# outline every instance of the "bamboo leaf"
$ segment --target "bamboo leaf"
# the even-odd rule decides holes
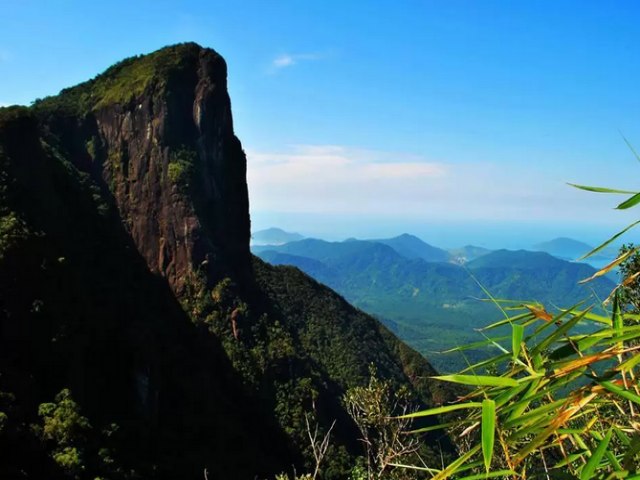
[[[637,192],[601,187],[585,186],[571,183],[567,183],[572,187],[591,192],[602,193],[625,194],[634,194],[639,192]]]
[[[504,361],[508,360],[511,356],[510,354],[502,354],[495,357],[487,359],[467,367],[460,372],[461,374],[467,372],[472,371],[478,368],[487,367],[487,366],[497,364]]]
[[[495,412],[496,406],[494,401],[486,398],[482,403],[482,415],[481,436],[482,450],[486,472],[489,472],[493,454],[495,435]]]
[[[619,292],[617,289],[614,296],[613,304],[612,323],[616,338],[622,336],[622,331],[624,327],[620,306],[620,301]],[[624,346],[623,342],[618,342],[618,348],[622,349]]]
[[[457,478],[457,480],[478,480],[488,478],[505,478],[508,476],[517,475],[515,471],[511,470],[499,470],[497,471],[479,474],[474,474],[474,475]]]
[[[585,316],[587,311],[584,311],[565,322],[552,333],[535,346],[531,351],[531,354],[534,355],[541,352],[548,347],[555,341],[557,340],[574,326]]]
[[[462,404],[455,404],[446,406],[438,407],[409,414],[397,417],[398,418],[408,419],[409,418],[415,418],[427,416],[436,415],[447,413],[454,411],[463,409],[478,408],[482,408],[482,403],[478,402],[469,402]]]
[[[613,383],[609,381],[600,381],[599,384],[607,390],[618,395],[619,396],[631,401],[640,405],[640,397],[632,392],[619,387]]]
[[[450,464],[444,469],[439,472],[432,480],[444,480],[448,478],[452,475],[461,470],[462,465],[469,459],[479,451],[481,447],[480,445],[476,445],[466,453],[454,461]]]
[[[460,425],[462,423],[456,420],[455,422],[439,423],[438,424],[409,431],[406,433],[413,434],[418,434],[448,428],[452,426]]]
[[[601,460],[605,453],[612,436],[612,430],[610,429],[605,436],[591,456],[581,471],[580,480],[590,480],[593,476],[597,469],[599,465]]]
[[[506,319],[501,320],[482,328],[481,330],[484,331],[496,328],[505,324],[509,323],[513,323],[520,320],[527,318],[532,319],[530,318],[535,318],[530,312],[526,312]]]
[[[630,208],[640,203],[640,193],[636,193],[636,194],[629,198],[625,201],[619,204],[616,208],[617,209],[621,210]]]
[[[503,424],[503,428],[511,428],[516,426],[520,424],[524,424],[534,419],[541,418],[548,413],[558,409],[567,401],[564,399],[560,399],[532,410],[523,415],[521,414],[513,417]]]
[[[479,347],[485,347],[492,344],[494,342],[503,341],[509,338],[509,336],[502,336],[500,337],[490,338],[486,340],[470,343],[465,345],[459,346],[442,351],[438,352],[441,354],[446,354],[450,353],[459,352],[471,349],[475,349]]]
[[[640,219],[639,221],[634,222],[621,231],[616,234],[600,245],[578,259],[578,260],[582,260],[589,257],[603,249],[614,241],[629,230],[634,227],[640,224]],[[628,193],[637,193],[635,192],[625,192]]]
[[[635,253],[639,249],[635,248],[626,252],[604,267],[596,272],[590,277],[582,280],[578,283],[583,284],[588,282],[607,273],[620,264],[626,260]]]
[[[400,464],[394,463],[390,463],[387,465],[392,466],[398,468],[410,469],[414,470],[423,471],[434,474],[435,473],[439,473],[442,471],[440,470],[426,467],[422,467],[413,465]]]
[[[640,157],[634,148],[624,135],[620,132],[621,135],[628,148],[629,148],[637,160],[640,161]]]
[[[478,375],[463,375],[455,374],[453,375],[435,376],[430,378],[432,378],[443,381],[468,385],[479,386],[489,386],[510,387],[514,387],[519,385],[518,381],[508,377],[502,377]]]
[[[617,370],[623,372],[631,371],[633,369],[640,363],[640,354],[636,353],[636,354],[632,356],[614,368]]]
[[[519,324],[512,324],[512,350],[513,358],[517,359],[519,355],[522,346],[522,342],[524,334],[524,327]]]

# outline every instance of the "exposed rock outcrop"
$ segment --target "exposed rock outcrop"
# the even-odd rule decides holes
[[[92,81],[62,92],[61,98],[36,105],[36,111],[46,118],[52,133],[60,138],[77,167],[89,171],[108,187],[137,247],[151,270],[167,278],[174,291],[180,293],[193,270],[204,267],[210,279],[220,279],[230,272],[248,274],[250,258],[249,248],[250,228],[245,155],[233,129],[230,100],[227,91],[227,69],[223,58],[211,49],[203,49],[194,43],[167,48],[141,59],[122,62]],[[57,103],[78,96],[87,95],[91,98],[81,115],[66,116],[66,111],[55,108]]]

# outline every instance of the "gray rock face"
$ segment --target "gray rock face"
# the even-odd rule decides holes
[[[197,270],[203,269],[212,282],[231,271],[236,275],[248,272],[250,259],[249,248],[250,228],[245,155],[233,129],[230,101],[227,91],[227,71],[225,61],[215,51],[192,44],[180,46],[181,62],[147,82],[145,88],[123,102],[108,103],[103,100],[75,125],[75,134],[69,150],[75,150],[74,163],[99,178],[110,191],[137,247],[152,271],[166,277],[176,293],[180,294],[189,278]],[[53,121],[54,131],[57,124],[68,140],[69,121]]]

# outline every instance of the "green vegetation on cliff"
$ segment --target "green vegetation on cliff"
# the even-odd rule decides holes
[[[69,115],[82,116],[106,106],[116,104],[127,104],[144,93],[151,86],[158,83],[158,91],[165,85],[169,77],[173,72],[187,67],[192,60],[198,56],[201,48],[193,43],[184,43],[162,49],[150,54],[131,57],[118,62],[93,79],[73,87],[62,90],[59,95],[53,96],[38,100],[34,104],[35,111],[41,114],[61,113]]]

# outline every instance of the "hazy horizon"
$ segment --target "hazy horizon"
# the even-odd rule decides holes
[[[376,224],[374,219],[363,219],[359,223],[348,217],[332,217],[277,215],[268,215],[264,217],[256,217],[252,216],[251,233],[270,228],[279,228],[291,233],[298,233],[309,238],[315,238],[331,241],[341,241],[351,238],[361,239],[391,238],[405,233],[413,235],[434,246],[447,249],[471,245],[492,249],[529,249],[536,244],[562,237],[578,240],[595,247],[626,227],[626,224],[589,227],[582,225],[567,225],[555,224],[541,225],[521,223],[497,223],[477,222],[455,223],[432,223],[386,222],[382,225]],[[617,247],[623,243],[640,243],[640,234],[632,231],[613,244]]]

